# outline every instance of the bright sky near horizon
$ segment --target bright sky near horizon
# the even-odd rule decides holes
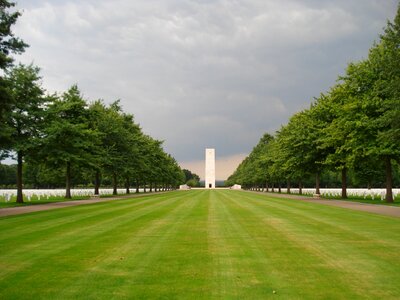
[[[181,166],[190,169],[204,179],[204,150],[208,147],[216,149],[217,179],[226,179],[257,142],[264,132],[274,133],[294,113],[309,106],[314,97],[327,90],[344,71],[348,63],[366,57],[373,42],[378,39],[388,19],[394,20],[398,0],[339,0],[333,1],[311,0],[249,0],[245,1],[213,0],[135,0],[85,0],[18,0],[17,8],[23,12],[13,31],[30,46],[24,54],[17,57],[17,61],[25,63],[33,62],[42,69],[43,85],[50,92],[63,92],[73,84],[78,84],[86,99],[93,100],[100,98],[109,103],[119,98],[125,111],[133,114],[146,133],[164,141],[164,149],[177,159]]]

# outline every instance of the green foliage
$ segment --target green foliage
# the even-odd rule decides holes
[[[89,106],[90,116],[89,126],[98,132],[100,147],[95,148],[95,163],[93,167],[94,171],[103,174],[103,178],[109,176],[114,185],[114,194],[119,181],[123,180],[128,192],[131,181],[135,184],[138,189],[140,185],[145,187],[149,185],[151,188],[166,187],[166,186],[173,187],[177,185],[181,182],[181,171],[175,160],[164,152],[161,141],[156,140],[149,136],[144,134],[139,125],[134,122],[133,116],[123,112],[118,100],[107,107],[102,101],[96,101]]]
[[[44,91],[41,85],[41,78],[39,75],[40,69],[32,65],[25,66],[20,64],[19,65],[7,71],[5,78],[8,88],[9,94],[12,100],[12,104],[7,113],[2,127],[5,131],[7,135],[3,137],[3,149],[8,147],[14,151],[23,153],[23,155],[28,154],[31,150],[39,136],[41,130],[44,125],[43,122],[45,106],[48,100],[44,95]]]
[[[172,157],[164,152],[161,141],[156,140],[142,133],[141,128],[134,121],[133,116],[123,112],[118,101],[108,106],[101,101],[95,101],[89,105],[83,98],[77,86],[73,86],[66,92],[60,96],[45,97],[39,83],[38,68],[31,66],[26,67],[21,65],[11,70],[8,77],[11,94],[15,100],[15,109],[9,112],[7,127],[8,137],[3,144],[3,154],[12,151],[18,153],[22,167],[22,158],[26,157],[29,163],[25,169],[29,185],[35,187],[58,187],[62,185],[63,177],[66,188],[66,197],[71,198],[70,189],[78,183],[85,185],[91,184],[94,177],[101,179],[106,183],[113,185],[115,194],[120,182],[124,181],[128,190],[132,180],[139,189],[139,185],[167,189],[174,188],[184,181],[184,175],[177,163]],[[100,181],[94,183],[96,188],[100,188]],[[8,184],[8,180],[4,179],[2,184]],[[22,181],[20,187],[22,196]]]
[[[35,146],[37,146],[41,131],[44,125],[44,112],[48,99],[44,96],[44,92],[41,86],[39,72],[39,68],[32,65],[25,66],[19,63],[19,65],[6,71],[5,81],[8,89],[8,94],[11,100],[11,104],[1,121],[2,128],[0,148],[3,150],[3,155],[8,153],[11,150],[17,154],[17,202],[23,202],[22,189],[22,171],[24,159],[36,155]]]
[[[11,187],[15,186],[16,182],[17,169],[17,165],[6,165],[0,164],[0,187],[4,188]]]
[[[97,132],[91,129],[88,124],[89,114],[86,102],[83,99],[77,86],[75,85],[62,95],[62,97],[57,99],[50,105],[45,119],[47,124],[44,130],[39,149],[41,156],[47,165],[57,168],[65,168],[66,184],[66,197],[71,198],[70,190],[71,186],[71,167],[78,165],[90,166],[94,163],[93,158],[93,151],[97,145]]]
[[[185,182],[190,181],[188,180],[194,179],[196,181],[200,181],[200,177],[196,174],[191,172],[191,171],[187,169],[183,169],[182,171],[184,172],[185,178]]]
[[[186,182],[187,185],[191,187],[196,187],[200,186],[200,185],[199,181],[193,178],[191,179],[190,179],[187,181]]]
[[[269,169],[272,165],[271,156],[268,155],[269,150],[272,149],[273,140],[274,138],[268,134],[264,134],[264,136],[260,139],[259,143],[255,146],[249,156],[244,159],[235,171],[227,180],[225,183],[226,186],[231,186],[235,184],[239,184],[245,187],[250,187],[254,185],[262,185],[271,180],[272,175],[269,171]]]
[[[181,170],[183,171],[185,177],[184,181],[188,186],[192,187],[196,187],[200,186],[200,178],[197,174],[193,173],[189,170],[185,169]]]
[[[0,3],[0,69],[4,69],[3,70],[11,64],[13,60],[11,56],[12,52],[18,54],[24,51],[24,50],[28,45],[24,43],[21,39],[15,37],[11,29],[11,28],[16,22],[18,18],[21,14],[18,12],[12,12],[6,11],[15,6],[15,3],[5,0],[1,0]]]
[[[12,27],[16,22],[21,13],[17,12],[11,12],[10,9],[14,7],[16,3],[5,0],[0,0],[0,70],[5,70],[10,67],[13,61],[12,54],[21,54],[28,45],[24,43],[21,39],[15,37],[12,31]],[[10,110],[10,106],[13,102],[6,82],[2,76],[0,76],[0,121],[1,123],[6,113]],[[2,140],[4,132],[0,132],[0,150],[2,146],[1,138]]]
[[[393,202],[392,192],[393,182],[396,178],[397,170],[395,163],[400,161],[400,14],[400,5],[394,23],[389,22],[378,43],[374,44],[369,53],[368,58],[359,62],[349,64],[345,76],[339,77],[338,83],[325,94],[321,94],[309,108],[292,116],[287,125],[282,126],[268,147],[261,148],[259,143],[228,180],[232,184],[236,182],[250,188],[265,186],[262,182],[279,183],[286,181],[303,181],[311,175],[316,174],[317,194],[322,173],[341,171],[342,195],[346,197],[347,174],[349,170],[355,185],[362,182],[369,186],[380,183],[382,173],[386,173],[386,201]]]
[[[49,107],[46,118],[46,127],[44,130],[44,137],[41,142],[40,149],[42,156],[46,158],[46,163],[56,167],[65,166],[67,162],[74,164],[91,164],[91,151],[95,144],[97,136],[95,131],[89,128],[88,123],[88,114],[87,105],[81,96],[77,86],[72,86],[62,97],[55,100]]]

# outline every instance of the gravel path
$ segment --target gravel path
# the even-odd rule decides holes
[[[272,193],[260,192],[256,192],[261,194],[268,195],[269,197],[290,199],[299,200],[309,202],[345,208],[355,210],[363,211],[378,214],[394,217],[400,218],[400,207],[386,205],[372,204],[356,202],[340,200],[315,199],[308,197],[296,195],[284,194]]]
[[[42,204],[29,205],[25,206],[14,207],[0,208],[0,217],[7,216],[23,214],[33,212],[49,210],[67,207],[77,206],[80,205],[97,203],[109,201],[119,200],[129,198],[133,198],[145,196],[150,195],[150,193],[143,193],[139,194],[133,194],[114,197],[102,198],[94,198],[86,200],[78,200],[58,202]],[[158,192],[156,193],[151,193],[151,195],[158,194],[162,192]]]

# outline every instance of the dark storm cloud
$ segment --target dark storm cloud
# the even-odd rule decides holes
[[[45,85],[50,91],[63,91],[76,82],[88,99],[104,98],[107,102],[121,98],[125,110],[134,114],[146,132],[157,138],[165,140],[165,149],[180,161],[202,160],[205,147],[215,147],[219,156],[227,156],[249,152],[265,131],[274,132],[295,112],[309,106],[312,98],[327,90],[344,71],[347,63],[366,56],[369,48],[389,19],[394,17],[397,1],[393,0],[314,1],[310,0],[294,1],[127,1],[29,1],[17,3],[24,11],[16,30],[31,46],[20,60],[27,62],[33,61],[42,68]]]

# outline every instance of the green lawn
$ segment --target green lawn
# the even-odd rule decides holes
[[[4,197],[0,197],[0,208],[13,207],[23,206],[36,205],[51,203],[70,201],[81,200],[85,200],[90,199],[90,196],[74,196],[70,199],[67,199],[63,196],[51,196],[40,200],[36,197],[38,196],[33,196],[30,201],[25,198],[27,197],[24,197],[24,202],[22,203],[17,203],[16,200],[16,196],[13,196],[11,200],[7,203],[4,199]]]
[[[139,198],[93,204],[24,215],[0,218],[0,299],[208,299],[400,299],[400,219],[298,201],[269,198],[265,195],[226,190],[197,190],[150,195]]]

